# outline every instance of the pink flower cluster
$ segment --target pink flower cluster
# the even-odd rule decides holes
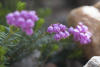
[[[32,28],[34,27],[36,20],[37,22],[39,18],[37,17],[39,16],[37,16],[35,11],[28,11],[24,10],[20,12],[18,11],[16,11],[12,13],[10,13],[6,16],[7,22],[8,24],[13,26],[21,28],[24,32],[26,32],[27,35],[32,35],[33,33],[33,29]]]
[[[65,25],[61,24],[53,24],[49,26],[47,30],[47,32],[51,33],[55,33],[54,38],[55,40],[59,40],[67,38],[70,34],[68,34],[70,33],[66,31],[67,29],[67,27]]]
[[[59,24],[53,24],[48,27],[47,32],[52,33],[50,34],[55,33],[54,38],[55,40],[59,40],[67,38],[69,36],[71,35],[69,34],[72,34],[74,38],[74,40],[80,42],[80,44],[87,44],[91,42],[91,40],[92,34],[89,32],[88,27],[81,23],[80,23],[75,27],[77,28],[70,27],[70,29],[69,27],[67,32],[67,28],[65,25]]]
[[[75,41],[79,41],[81,45],[82,44],[87,44],[91,42],[91,39],[90,39],[92,35],[88,30],[88,27],[84,25],[81,23],[80,23],[75,27],[77,28],[70,27],[68,30],[70,33],[71,34],[73,35]]]

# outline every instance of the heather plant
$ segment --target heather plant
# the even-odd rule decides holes
[[[74,41],[80,42],[80,44],[87,44],[91,43],[91,39],[92,33],[90,32],[89,31],[87,26],[80,22],[76,27],[76,28],[71,27],[67,29],[69,30],[66,29],[68,28],[64,25],[60,24],[52,24],[52,25],[48,27],[47,32],[51,33],[49,34],[55,33],[54,38],[55,40],[59,40],[64,39],[70,36],[70,35],[73,36]]]
[[[74,44],[74,40],[78,42],[80,42],[80,44],[86,44],[91,43],[91,38],[92,34],[88,31],[88,27],[81,23],[78,24],[78,26],[76,26],[76,28],[71,27],[69,28],[64,25],[59,23],[55,24],[51,24],[48,28],[44,30],[42,29],[43,27],[41,26],[45,23],[43,21],[39,20],[39,18],[37,14],[34,14],[34,12],[37,13],[34,11],[33,10],[31,15],[29,13],[32,11],[28,11],[28,13],[23,14],[27,17],[25,17],[20,13],[24,11],[17,12],[19,13],[17,14],[16,12],[16,11],[13,13],[11,13],[7,15],[6,20],[7,18],[7,24],[10,26],[8,27],[1,25],[0,27],[1,39],[0,43],[1,47],[5,47],[7,48],[7,52],[2,55],[5,56],[8,58],[9,65],[10,64],[16,61],[20,60],[24,57],[28,56],[29,55],[36,49],[37,49],[42,53],[41,56],[40,60],[41,64],[40,65],[44,63],[45,62],[47,61],[42,60],[42,58],[46,59],[50,56],[56,51],[60,48],[62,47],[63,48],[67,47],[69,45]],[[24,18],[22,19],[19,21],[20,18]],[[30,20],[29,22],[26,20]],[[39,28],[37,27],[38,25],[39,27]],[[25,12],[27,12],[26,10]],[[32,15],[32,17],[30,16]],[[34,28],[32,27],[34,26]],[[30,30],[31,28],[31,32]],[[34,29],[34,33],[33,32]],[[34,25],[33,24],[34,22]],[[38,24],[35,24],[36,23]],[[79,26],[81,27],[78,27]]]
[[[24,58],[25,57],[29,55],[36,49],[38,49],[41,53],[41,55],[39,59],[40,65],[42,67],[47,60],[47,59],[55,53],[61,48],[69,49],[72,50],[69,47],[75,46],[75,42],[79,42],[80,44],[85,45],[91,43],[91,39],[92,35],[89,31],[87,26],[85,26],[82,22],[77,25],[76,28],[71,27],[69,28],[65,25],[59,23],[51,24],[48,28],[44,28],[43,26],[45,23],[45,17],[51,14],[51,10],[47,8],[48,9],[40,9],[36,11],[34,10],[25,10],[25,6],[26,4],[22,2],[18,2],[17,7],[17,11],[13,11],[8,13],[7,11],[6,18],[6,24],[8,24],[4,26],[3,24],[1,25],[0,26],[0,67],[4,67],[4,65],[6,65],[8,66],[13,63]],[[70,51],[69,55],[66,56],[69,58],[78,58],[82,55],[82,51],[76,47],[74,48],[72,48],[73,52],[71,53]]]

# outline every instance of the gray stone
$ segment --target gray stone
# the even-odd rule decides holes
[[[11,67],[38,67],[39,63],[38,58],[39,58],[41,53],[39,52],[41,51],[36,50],[32,53],[34,54],[29,55],[31,56],[26,57],[20,61],[17,62],[12,65]]]
[[[89,60],[85,66],[82,67],[100,67],[100,56],[95,56],[93,57]]]

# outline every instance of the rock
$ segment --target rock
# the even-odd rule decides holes
[[[68,60],[67,58],[66,63],[66,67],[82,67],[83,65],[77,60]],[[73,64],[72,65],[72,63],[73,63]]]
[[[58,67],[56,65],[52,63],[48,63],[48,65],[47,63],[45,67]]]
[[[82,67],[100,67],[100,56],[95,56],[93,57],[87,62],[85,66]]]
[[[16,62],[12,65],[10,66],[13,67],[38,67],[39,63],[38,59],[40,56],[40,51],[38,50],[34,50],[33,54],[32,54],[29,56],[24,58],[20,61]]]
[[[96,2],[98,3],[94,4],[94,7],[98,8],[100,11],[100,2]]]
[[[67,22],[68,20],[68,26],[74,26],[75,27],[79,22],[83,22],[84,25],[88,26],[89,30],[93,35],[91,39],[92,39],[92,42],[90,44],[86,45],[78,45],[82,47],[84,51],[86,56],[88,57],[86,58],[91,58],[93,56],[100,56],[100,11],[96,8],[93,6],[82,6],[84,7],[80,7],[75,9],[73,9],[69,14]]]

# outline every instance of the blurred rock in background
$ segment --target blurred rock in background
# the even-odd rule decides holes
[[[91,43],[87,45],[81,46],[84,50],[85,54],[88,59],[92,57],[93,56],[100,56],[100,36],[99,38],[100,34],[100,30],[99,32],[100,28],[100,13],[99,9],[98,9],[93,6],[85,6],[78,8],[74,9],[69,13],[68,20],[68,25],[70,26],[74,26],[74,27],[80,22],[81,22],[87,26],[88,26],[89,30],[93,35],[92,38],[92,42]]]
[[[100,1],[98,2],[95,4],[94,3],[94,7],[98,8],[100,12]]]

